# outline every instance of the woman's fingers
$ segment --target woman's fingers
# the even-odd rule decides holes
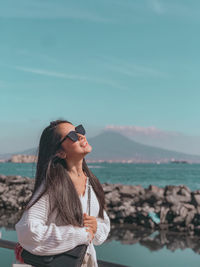
[[[97,223],[94,221],[88,220],[84,220],[84,223],[92,224],[95,225]]]
[[[88,220],[84,220],[83,223],[86,224],[90,224],[96,226],[97,225],[96,221]]]
[[[85,228],[86,227],[89,227],[93,229],[95,229],[95,226],[92,224],[88,223],[84,223]]]
[[[84,214],[84,221],[83,219],[84,226],[88,226],[92,228],[94,234],[96,233],[97,229],[97,221],[95,217],[94,216],[90,216],[86,214]]]
[[[96,218],[92,216],[87,216],[89,215],[83,217],[85,218],[82,220],[87,221],[91,221],[96,222]]]
[[[92,239],[93,241],[94,235],[94,234],[91,228],[87,227],[89,228],[86,228],[86,232],[88,232],[89,233],[91,238],[90,243]]]
[[[90,225],[84,225],[84,227],[90,227],[88,228],[92,229],[93,233],[95,233],[95,227],[94,227]]]
[[[84,226],[93,226],[93,224],[89,222],[84,222]]]
[[[91,223],[84,223],[84,227],[90,227],[93,231],[95,234],[97,229],[96,225],[95,225]]]

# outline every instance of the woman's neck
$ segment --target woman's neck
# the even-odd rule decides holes
[[[84,175],[84,173],[82,167],[82,160],[81,160],[77,162],[69,162],[68,160],[67,165],[68,173],[72,176],[76,176],[80,177]]]

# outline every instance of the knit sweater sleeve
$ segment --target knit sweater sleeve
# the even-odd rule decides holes
[[[18,237],[18,240],[22,247],[34,254],[39,255],[49,255],[58,254],[68,250],[72,249],[78,245],[83,244],[88,244],[89,240],[88,234],[84,227],[75,227],[71,225],[63,226],[58,226],[54,223],[47,223],[48,199],[47,195],[44,195],[30,208],[25,212],[20,220],[15,226]]]
[[[93,240],[93,244],[96,245],[101,245],[107,238],[110,231],[110,220],[105,210],[104,211],[104,219],[98,217],[96,218],[97,222],[97,230],[95,234],[95,236]]]

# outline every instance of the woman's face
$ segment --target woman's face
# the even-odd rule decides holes
[[[92,150],[92,147],[89,145],[85,136],[78,133],[77,134],[79,138],[76,142],[72,141],[70,138],[66,138],[62,143],[61,145],[62,149],[66,154],[66,159],[71,158],[69,159],[75,158],[80,159],[78,158],[82,158]],[[60,123],[57,128],[59,132],[61,135],[61,140],[71,131],[75,131],[75,126],[69,123]]]

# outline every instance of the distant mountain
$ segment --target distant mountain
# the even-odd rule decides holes
[[[135,159],[137,161],[167,161],[172,159],[179,160],[184,160],[196,162],[200,162],[200,156],[186,154],[174,151],[168,150],[146,145],[141,144],[131,140],[128,138],[116,132],[106,131],[95,137],[88,139],[89,143],[92,145],[93,149],[92,153],[87,156],[87,159],[94,160],[131,160]]]
[[[200,162],[200,156],[187,154],[155,147],[142,144],[134,141],[116,132],[106,131],[92,138],[88,139],[88,142],[92,145],[93,149],[91,153],[86,156],[86,159],[95,161],[102,160],[109,161],[107,160],[118,161],[128,160],[138,162],[153,162],[157,161],[166,162],[172,159],[177,160],[193,162]],[[14,154],[36,155],[36,148],[32,148],[16,153],[10,154],[6,154],[6,159]],[[0,154],[0,158],[4,157]]]
[[[187,135],[179,132],[162,130],[155,127],[144,127],[132,125],[128,126],[107,125],[104,129],[104,131],[114,131],[121,134],[126,137],[134,141],[142,144],[160,148],[170,150],[177,151],[183,153],[194,155],[200,155],[200,136]]]

